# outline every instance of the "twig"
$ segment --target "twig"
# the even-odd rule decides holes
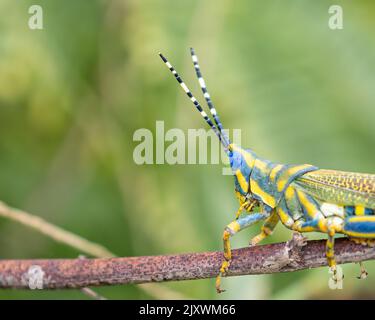
[[[43,289],[70,288],[78,288],[92,286],[128,284],[200,279],[216,277],[223,258],[222,252],[212,252],[172,255],[135,257],[100,259],[62,259],[40,260],[0,260],[0,288],[28,288],[31,281],[35,280],[31,276],[36,274],[29,271],[39,267],[39,275],[43,274]],[[326,265],[325,250],[325,240],[316,240],[308,242],[306,246],[292,246],[291,242],[251,247],[233,250],[233,260],[227,276],[266,274],[280,272],[288,272],[319,267]],[[345,238],[336,240],[335,249],[337,263],[349,263],[375,259],[375,248],[367,247],[357,244]]]
[[[115,257],[115,254],[111,252],[103,246],[90,241],[74,234],[50,223],[35,215],[18,209],[13,208],[0,201],[0,216],[4,217],[22,224],[35,230],[59,242],[70,246],[78,251],[98,258]],[[149,295],[158,299],[186,299],[187,297],[182,294],[164,286],[153,283],[139,285],[138,287]],[[94,293],[90,288],[82,287],[83,293],[93,298]],[[0,288],[3,281],[8,281],[6,276],[0,272]]]
[[[34,229],[43,234],[48,236],[56,241],[63,243],[75,248],[80,252],[96,257],[114,257],[115,255],[107,249],[101,245],[94,243],[50,223],[37,216],[31,214],[18,209],[12,208],[0,201],[0,215],[7,218],[18,222]]]

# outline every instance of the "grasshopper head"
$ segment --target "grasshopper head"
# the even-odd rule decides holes
[[[240,201],[246,197],[250,191],[250,176],[256,157],[255,153],[250,149],[243,149],[233,144],[229,144],[228,153],[230,164],[235,180],[235,189],[238,194]]]
[[[233,173],[235,177],[235,188],[240,197],[240,203],[244,198],[243,202],[248,201],[250,189],[250,176],[256,157],[253,151],[249,149],[243,149],[233,144],[224,130],[217,111],[213,103],[209,94],[198,63],[198,59],[193,48],[191,50],[191,54],[193,63],[200,86],[212,117],[209,117],[208,115],[203,109],[201,105],[183,81],[181,77],[170,63],[165,56],[159,54],[162,60],[174,76],[179,84],[191,101],[204,120],[215,133],[223,146],[228,155]]]

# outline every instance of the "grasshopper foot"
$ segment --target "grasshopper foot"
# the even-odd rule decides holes
[[[366,279],[368,275],[368,273],[365,268],[362,262],[359,262],[360,268],[360,275],[356,277],[359,279]]]
[[[343,281],[344,277],[344,274],[340,272],[341,273],[337,272],[337,268],[336,265],[334,265],[330,267],[330,270],[332,274],[331,278],[335,284],[336,284]]]
[[[297,247],[301,248],[307,245],[308,238],[299,232],[295,232],[295,230],[292,235],[292,240],[291,238],[290,243],[293,247]]]
[[[224,292],[227,290],[221,289],[221,280],[222,276],[226,273],[230,265],[230,260],[224,260],[220,269],[219,275],[216,277],[216,281],[215,285],[217,293],[219,293],[219,294]]]
[[[249,246],[252,247],[250,246],[255,246],[260,242],[267,237],[267,236],[268,235],[263,232],[259,234],[252,238],[249,242]]]

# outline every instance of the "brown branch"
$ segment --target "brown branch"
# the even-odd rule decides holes
[[[204,253],[117,258],[89,259],[62,259],[40,260],[0,260],[0,288],[28,288],[36,268],[44,274],[43,281],[43,288],[47,289],[64,288],[80,288],[90,286],[127,284],[212,278],[217,275],[223,256],[222,252],[206,252]],[[227,276],[263,274],[294,271],[319,267],[326,265],[324,240],[309,241],[304,247],[297,245],[292,240],[286,243],[280,243],[233,250],[233,260]],[[375,259],[375,248],[368,247],[356,244],[347,239],[337,239],[335,247],[336,258],[338,263],[349,263]]]
[[[0,217],[4,217],[22,224],[35,230],[61,243],[68,245],[77,250],[81,253],[85,253],[94,257],[103,258],[115,257],[115,255],[107,249],[101,245],[88,240],[52,224],[39,217],[28,212],[13,208],[1,201],[0,202]],[[176,291],[161,285],[154,283],[146,283],[139,286],[138,287],[149,295],[158,299],[187,299],[184,295]],[[0,273],[0,287],[6,287],[2,285],[7,282],[11,283],[12,275],[8,276],[4,274]],[[98,299],[103,298],[93,292],[88,288],[83,287],[82,290],[85,294]]]

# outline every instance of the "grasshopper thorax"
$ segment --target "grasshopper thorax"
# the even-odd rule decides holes
[[[239,199],[241,205],[247,202],[257,202],[263,206],[266,211],[270,211],[276,207],[291,182],[296,178],[308,172],[316,170],[316,167],[309,165],[290,165],[275,163],[259,157],[250,149],[243,149],[231,143],[228,148],[228,154],[235,181],[235,188],[236,194]]]

